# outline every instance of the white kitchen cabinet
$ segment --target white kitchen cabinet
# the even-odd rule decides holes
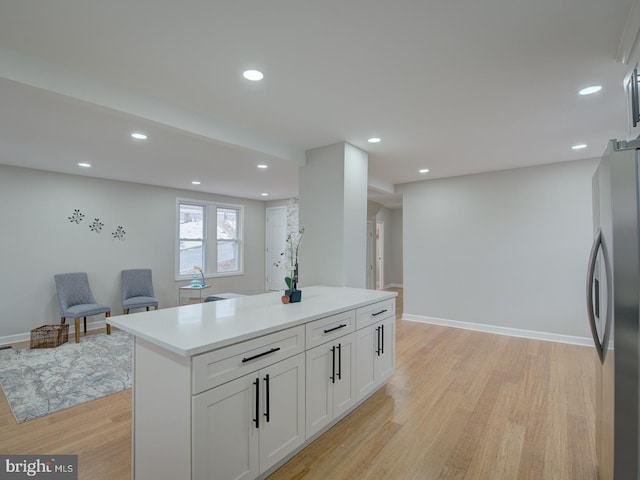
[[[304,419],[305,405],[304,377],[305,363],[304,354],[300,354],[196,395],[193,400],[193,479],[252,479],[271,467],[299,446],[305,441]]]
[[[263,381],[264,393],[261,392],[262,404],[260,430],[260,471],[264,472],[305,442],[305,354],[300,354],[287,360],[278,363],[261,371],[260,377]]]
[[[306,347],[308,350],[317,346],[338,338],[355,331],[356,310],[351,310],[340,314],[326,317],[309,323],[305,325],[306,333]]]
[[[259,431],[254,425],[256,391],[254,382],[258,376],[250,374],[200,394],[193,398],[193,416],[194,420],[193,425],[193,479],[225,479],[248,480],[259,476]]]
[[[355,405],[356,400],[355,377],[355,333],[350,333],[330,342],[306,351],[306,396],[307,400],[306,413],[306,434],[308,439],[328,425],[337,417]]]
[[[390,317],[356,331],[356,400],[358,401],[366,397],[374,391],[390,377],[395,370],[395,317]]]
[[[366,331],[395,312],[395,293],[362,289],[330,287],[306,287],[303,303],[283,306],[278,293],[251,296],[110,318],[109,323],[134,335],[133,433],[132,480],[183,479],[225,480],[265,478],[289,458],[310,443],[319,433],[306,435],[307,414],[324,422],[322,401],[316,408],[316,390],[307,396],[307,386],[315,376],[324,377],[324,398],[332,398],[330,418],[320,429],[328,428],[366,399],[357,395],[355,384],[358,341],[356,331]],[[382,386],[385,377],[393,371],[393,358],[386,362],[377,358],[377,383],[369,391],[369,395]],[[328,386],[333,357],[326,357],[327,348],[334,350],[341,381]],[[393,356],[392,338],[385,322],[384,350]],[[312,367],[306,368],[306,357],[318,362]],[[317,348],[323,355],[307,354]],[[370,355],[365,357],[365,364],[371,361]]]

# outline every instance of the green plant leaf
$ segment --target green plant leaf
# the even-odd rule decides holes
[[[292,281],[291,277],[285,277],[284,279],[287,286],[290,291],[292,287]]]

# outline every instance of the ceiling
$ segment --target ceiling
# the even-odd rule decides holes
[[[369,152],[370,198],[393,208],[401,203],[393,185],[428,179],[598,157],[609,139],[625,135],[626,109],[622,81],[629,67],[615,60],[632,0],[320,0],[181,0],[57,0],[0,0],[0,163],[263,200],[286,199],[298,194],[297,168],[305,163],[305,150],[345,141]],[[249,82],[241,76],[246,68],[260,69],[266,77],[260,82]],[[603,90],[591,96],[577,95],[579,88],[602,84]],[[148,141],[131,140],[131,131],[148,133]],[[589,146],[577,152],[569,147],[580,142]],[[383,139],[378,145],[366,142],[372,135]],[[93,167],[82,170],[76,163],[89,162]],[[256,169],[258,162],[270,165],[266,170]]]

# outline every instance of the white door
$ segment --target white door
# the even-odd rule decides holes
[[[378,364],[378,382],[381,383],[388,379],[393,374],[395,370],[395,318],[390,318],[380,323],[382,328],[380,332],[382,350],[377,358]]]
[[[334,418],[338,416],[353,406],[356,400],[355,373],[355,332],[338,339],[336,342],[339,347],[336,363],[337,375],[336,381],[333,385],[334,392],[333,393],[333,414]]]
[[[371,289],[375,289],[375,283],[374,270],[375,260],[374,262],[375,254],[375,248],[374,229],[373,222],[369,221],[367,223],[367,234],[366,257],[366,288]]]
[[[286,206],[280,207],[270,207],[266,208],[266,289],[268,291],[274,291],[283,290],[287,287],[284,281],[287,272],[276,267],[275,265],[281,258],[281,253],[285,250],[287,233],[287,217]]]
[[[385,289],[384,278],[384,222],[377,222],[376,225],[376,271],[376,289]]]
[[[362,399],[375,389],[377,382],[377,363],[375,358],[377,346],[377,330],[378,324],[366,327],[356,332],[356,390],[357,400]]]
[[[193,400],[193,479],[198,480],[206,480],[211,478],[249,480],[256,478],[259,473],[259,438],[254,419],[256,414],[255,406],[257,393],[255,384],[259,377],[257,372],[232,381],[197,395]]]
[[[332,366],[333,352],[332,348],[335,346],[331,343],[321,345],[306,352],[306,395],[307,399],[306,410],[306,437],[309,438],[331,422],[333,418],[333,403],[331,386],[333,373]]]
[[[261,380],[262,416],[259,435],[260,439],[260,471],[263,472],[273,466],[305,441],[305,354],[301,353],[295,356],[277,363],[260,371]]]

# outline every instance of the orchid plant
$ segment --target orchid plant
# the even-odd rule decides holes
[[[300,244],[304,233],[304,227],[302,227],[295,232],[288,234],[286,241],[286,250],[280,254],[282,258],[273,265],[290,273],[290,276],[286,276],[284,280],[289,290],[293,291],[297,290],[298,278],[299,271],[298,266],[298,256]]]

